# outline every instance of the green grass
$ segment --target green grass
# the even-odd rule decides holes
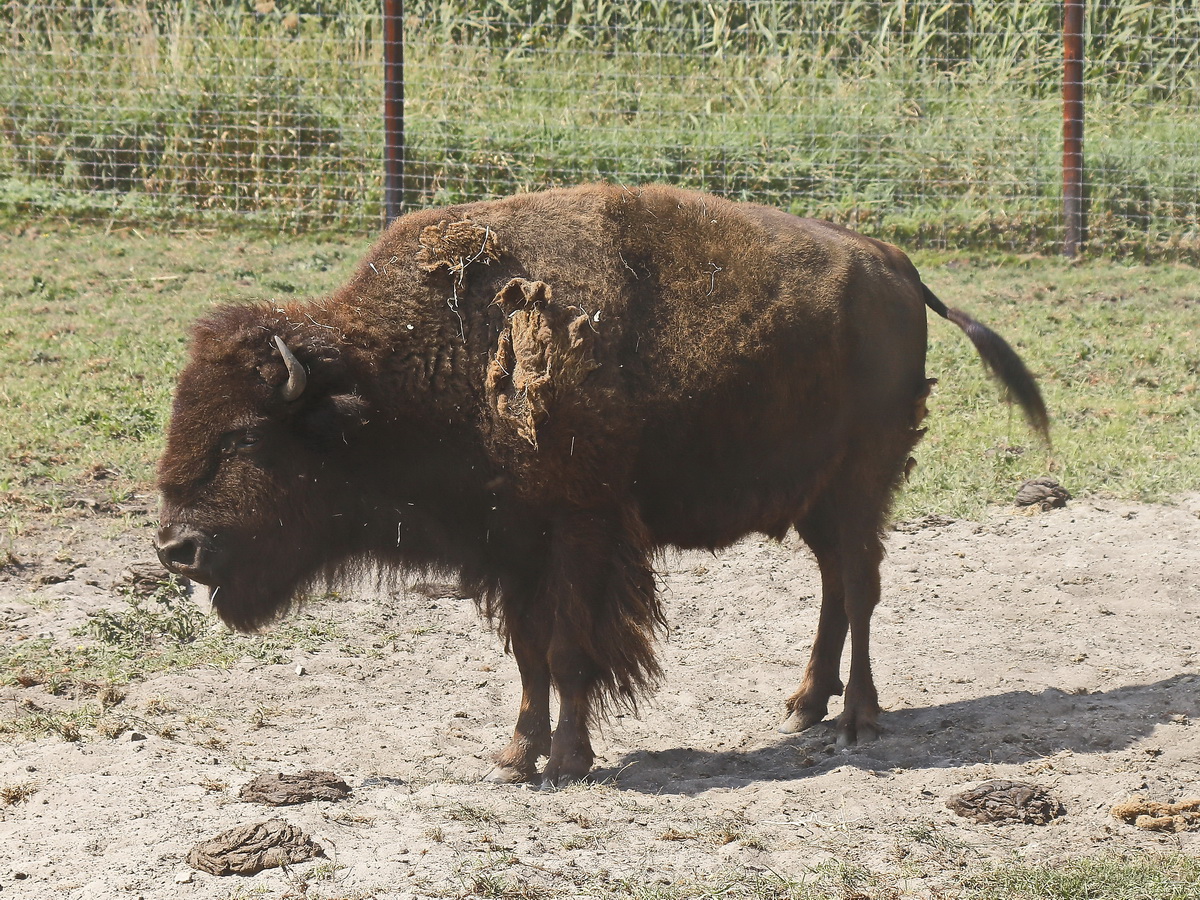
[[[111,737],[123,730],[123,717],[107,713],[124,699],[123,684],[148,679],[159,673],[204,665],[227,669],[246,657],[268,664],[288,663],[296,651],[309,653],[331,648],[340,655],[355,657],[371,653],[334,621],[305,614],[291,617],[265,634],[243,635],[231,633],[208,616],[189,598],[183,582],[171,575],[147,595],[126,590],[124,606],[89,612],[87,622],[72,632],[80,640],[65,642],[44,638],[0,642],[0,685],[41,688],[47,695],[86,700],[68,711],[43,709],[30,699],[18,705],[16,716],[0,718],[0,733],[28,737],[56,733],[68,740],[80,740],[88,728]]]
[[[802,875],[788,878],[769,869],[762,871],[729,870],[699,879],[679,879],[667,884],[648,878],[577,875],[576,888],[549,886],[527,874],[530,870],[511,858],[467,860],[458,876],[469,895],[496,898],[551,898],[578,896],[582,886],[587,897],[641,900],[710,900],[715,897],[736,900],[903,900],[929,894],[904,889],[897,875],[877,872],[860,865],[841,862],[824,864]],[[947,900],[1190,900],[1200,892],[1200,861],[1185,854],[1158,854],[1082,857],[1053,864],[991,866],[964,876],[957,872],[939,880],[932,895]],[[456,896],[450,892],[438,892],[439,896]],[[955,888],[943,882],[953,879]]]
[[[38,687],[50,696],[75,698],[70,710],[44,709],[31,699],[16,705],[12,715],[0,716],[0,734],[30,738],[54,734],[75,742],[97,733],[112,738],[131,725],[129,716],[111,708],[125,696],[121,685],[153,678],[156,674],[202,666],[228,668],[247,658],[274,665],[289,663],[295,653],[331,648],[341,656],[361,656],[369,652],[331,620],[307,615],[293,616],[264,634],[248,635],[233,634],[200,611],[172,582],[148,598],[128,597],[125,607],[99,610],[76,633],[78,640],[68,643],[45,638],[0,642],[0,685]]]
[[[1193,856],[1178,854],[1147,854],[1122,856],[1110,855],[1072,859],[1051,865],[1001,867],[969,879],[963,894],[964,900],[1190,900],[1200,895],[1200,861]]]
[[[1006,336],[1039,376],[1053,420],[1053,451],[1041,447],[985,374],[971,346],[957,328],[931,314],[928,372],[941,380],[930,402],[929,432],[916,451],[919,465],[897,505],[900,518],[933,513],[977,517],[989,503],[1009,503],[1023,479],[1050,473],[1076,494],[1160,501],[1200,488],[1200,280],[1195,269],[1182,264],[1130,265],[1098,261],[1074,265],[1054,258],[976,258],[927,254],[918,258],[925,281],[950,305],[964,308]],[[51,513],[96,484],[87,473],[99,466],[119,473],[101,484],[115,497],[150,488],[169,408],[171,385],[182,364],[189,322],[220,300],[302,296],[330,290],[343,279],[368,244],[365,240],[280,239],[190,231],[171,233],[48,225],[46,230],[0,240],[0,364],[6,374],[0,389],[0,510],[11,530],[31,514]]]
[[[421,0],[407,5],[406,72],[407,201],[412,205],[462,200],[602,177],[620,181],[664,180],[817,214],[914,246],[994,247],[1043,252],[1061,238],[1060,3],[1047,0],[1013,3],[640,0],[603,4],[542,0]],[[378,3],[354,0],[329,13],[311,2],[282,3],[269,16],[252,13],[252,4],[189,2],[144,6],[97,3],[69,9],[15,3],[0,11],[0,47],[0,211],[101,217],[129,221],[245,218],[295,230],[326,224],[369,230],[380,222],[382,197],[381,54]],[[1200,258],[1200,207],[1194,137],[1200,130],[1200,16],[1193,5],[1120,2],[1089,4],[1087,153],[1093,253]]]
[[[209,623],[203,612],[189,600],[185,581],[171,574],[148,598],[133,592],[127,593],[127,604],[125,609],[115,611],[107,609],[98,611],[92,615],[85,631],[106,645],[137,651],[148,648],[163,640],[179,644],[190,644],[196,640]]]
[[[280,298],[329,290],[344,276],[361,245],[292,239],[279,243],[244,233],[231,237],[198,231],[174,233],[133,230],[73,229],[51,221],[42,233],[0,238],[0,357],[6,374],[0,386],[0,507],[32,504],[35,509],[56,508],[85,484],[95,489],[86,472],[98,466],[116,471],[117,477],[101,483],[118,497],[149,482],[167,416],[172,382],[179,369],[190,323],[214,302],[235,297]]]
[[[1159,501],[1200,489],[1200,332],[1200,286],[1195,269],[1183,265],[1126,266],[1103,263],[1075,265],[1052,259],[985,261],[949,268],[931,258],[920,261],[923,278],[947,304],[964,308],[1007,337],[1038,376],[1052,419],[1053,451],[1047,451],[1033,439],[1020,416],[998,401],[996,387],[982,372],[974,351],[957,329],[931,315],[928,373],[941,379],[930,403],[929,433],[915,451],[919,465],[897,508],[901,518],[937,511],[956,516],[977,516],[987,503],[1009,502],[1022,479],[1052,474],[1077,496],[1095,495]]]

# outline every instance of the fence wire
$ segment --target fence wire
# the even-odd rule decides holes
[[[602,178],[627,184],[664,180],[827,218],[910,245],[1053,251],[1061,240],[1062,4],[1048,0],[804,0],[410,0],[405,5],[405,205],[410,208]],[[374,231],[383,217],[383,27],[377,1],[65,0],[43,3],[9,1],[0,8],[4,47],[0,84],[0,205],[10,211],[102,216],[248,220],[291,229],[332,226]],[[1085,133],[1089,249],[1100,252],[1197,254],[1200,234],[1200,0],[1089,0],[1086,15]]]

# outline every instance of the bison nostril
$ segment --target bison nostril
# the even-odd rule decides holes
[[[203,535],[196,530],[187,526],[165,526],[159,530],[155,543],[157,554],[164,567],[177,574],[195,577],[203,567],[205,554]]]
[[[170,570],[174,571],[179,568],[191,569],[195,567],[199,556],[199,546],[197,542],[191,539],[184,538],[171,541],[158,547],[158,555],[164,566]]]

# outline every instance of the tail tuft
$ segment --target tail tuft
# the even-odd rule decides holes
[[[971,341],[990,372],[997,377],[1004,387],[1008,398],[1016,401],[1023,411],[1031,427],[1049,445],[1049,417],[1036,381],[1019,356],[1003,338],[986,326],[957,309],[949,308],[925,286],[925,302],[932,310],[957,325]]]

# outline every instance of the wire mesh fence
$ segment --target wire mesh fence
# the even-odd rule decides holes
[[[1062,238],[1062,3],[1049,0],[622,0],[410,0],[405,5],[405,205],[446,203],[599,178],[622,182],[668,181],[831,219],[911,245],[1053,250]],[[366,0],[62,0],[40,3],[10,1],[0,8],[4,47],[0,84],[0,204],[11,210],[126,217],[235,218],[295,229],[328,226],[375,230],[383,220],[383,31],[379,3]],[[1197,254],[1200,235],[1200,0],[1091,0],[1087,3],[1085,80],[1088,247],[1099,252]]]

